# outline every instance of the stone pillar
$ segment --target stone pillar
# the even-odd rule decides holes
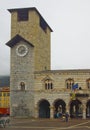
[[[86,105],[84,103],[83,108],[83,117],[81,118],[86,119]]]
[[[50,117],[51,119],[54,118],[54,107],[52,106],[50,106]]]
[[[81,118],[86,119],[86,101],[84,100],[82,101],[83,111],[83,117]]]
[[[66,113],[67,111],[69,115],[70,113],[69,108],[70,108],[68,104],[66,104]]]
[[[35,116],[34,114],[35,118],[39,118],[39,109],[36,105],[35,110]]]

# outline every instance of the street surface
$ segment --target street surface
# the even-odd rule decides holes
[[[7,130],[71,130],[69,129],[74,130],[89,130],[90,128],[90,119],[70,119],[69,122],[65,122],[60,119],[22,119],[18,118],[20,119],[11,118],[11,121],[9,125],[7,124],[8,125],[4,128],[1,128],[0,126],[0,130],[4,130],[2,129]]]

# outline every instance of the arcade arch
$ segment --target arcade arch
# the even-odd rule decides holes
[[[38,105],[39,111],[39,118],[50,118],[50,103],[45,99],[41,99],[43,100],[40,100]]]
[[[83,109],[82,102],[80,100],[76,99],[74,101],[73,99],[70,103],[70,116],[71,118],[82,117],[83,115]]]
[[[85,103],[82,99],[82,101],[79,99],[71,100],[68,104],[62,99],[57,99],[52,102],[52,101],[50,102],[46,99],[40,99],[42,100],[38,101],[37,106],[38,109],[37,110],[38,115],[36,116],[39,118],[57,118],[58,113],[60,114],[59,116],[60,118],[60,115],[65,114],[67,110],[69,113],[71,118],[78,118],[76,117],[82,118],[86,118],[90,117],[90,100],[89,100]]]
[[[58,99],[56,100],[55,100],[53,104],[54,108],[54,117],[60,116],[66,112],[66,104],[62,99]]]

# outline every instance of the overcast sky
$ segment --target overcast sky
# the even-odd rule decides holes
[[[11,16],[7,9],[31,7],[36,7],[40,13],[44,18],[52,29],[53,31],[51,35],[51,68],[55,70],[56,69],[60,70],[65,69],[90,69],[90,0],[22,0],[2,0],[0,3],[0,75],[3,75],[10,74],[10,48],[4,44],[10,40],[10,27],[11,29],[10,21],[11,23],[10,16]]]

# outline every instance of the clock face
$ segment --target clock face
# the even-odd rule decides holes
[[[18,56],[25,56],[27,54],[28,50],[27,46],[25,45],[20,45],[16,48],[16,52]]]

